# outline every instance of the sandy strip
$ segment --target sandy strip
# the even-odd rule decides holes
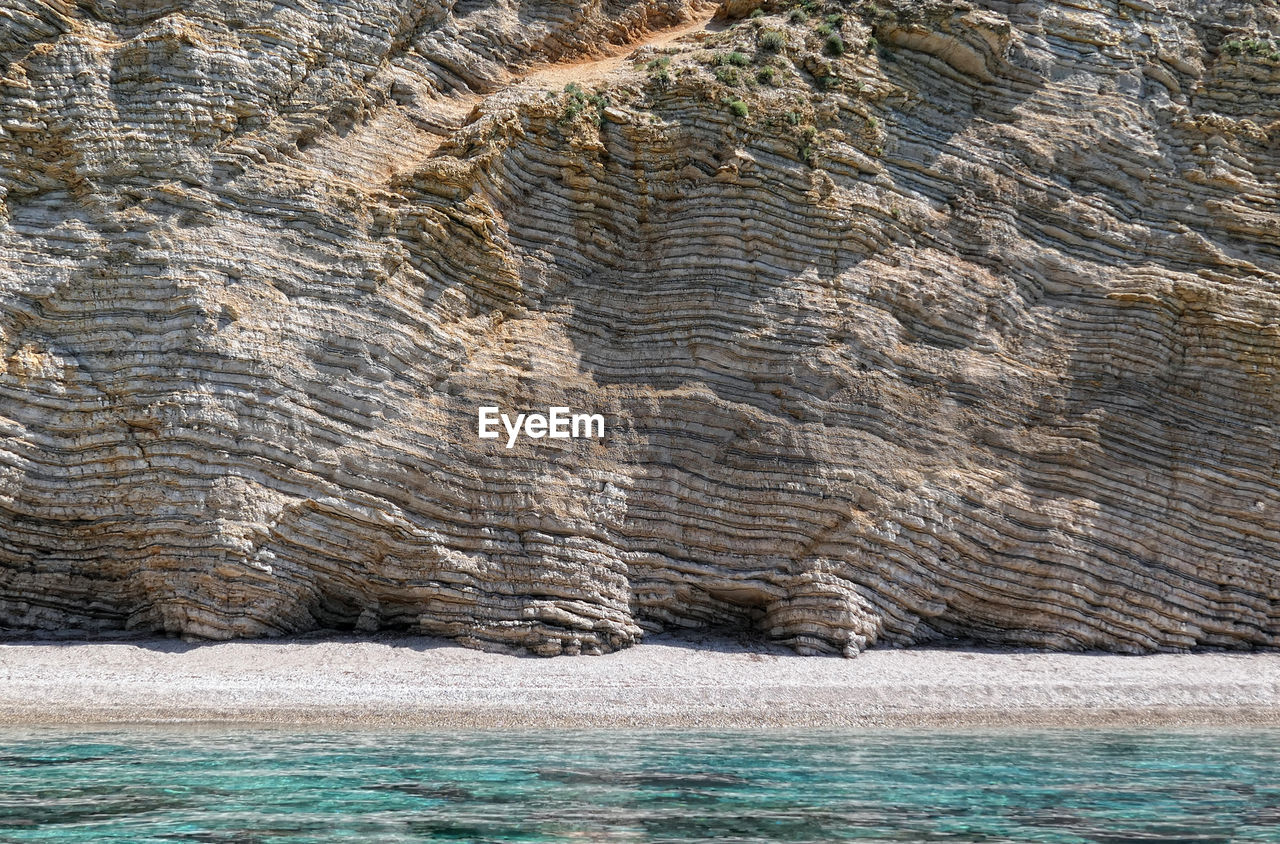
[[[724,639],[677,640],[659,636],[643,646],[603,657],[524,658],[476,652],[433,639],[391,638],[188,644],[169,639],[67,644],[0,643],[0,724],[228,722],[251,724],[446,727],[720,727],[1048,725],[1280,725],[1280,653],[1131,656],[947,650],[887,650],[866,652],[856,659],[797,657],[783,650],[751,648]]]

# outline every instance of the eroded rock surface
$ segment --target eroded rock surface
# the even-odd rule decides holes
[[[995,644],[1133,651],[1276,645],[1280,639],[1280,391],[1280,41],[1280,3],[1134,0],[728,4],[724,11],[679,0],[390,2],[44,2],[16,0],[0,17],[0,627],[26,631],[152,630],[201,637],[270,636],[319,628],[406,629],[543,654],[615,650],[659,629],[721,625],[754,629],[811,653],[964,637]],[[521,411],[560,405],[608,416],[606,439],[504,442],[475,436],[479,405]]]

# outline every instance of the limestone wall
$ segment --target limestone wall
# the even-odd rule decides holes
[[[658,48],[640,46],[666,27],[709,19],[715,8],[678,2],[40,2],[20,0],[0,17],[0,627],[73,634],[120,627],[212,638],[277,635],[320,628],[406,629],[543,654],[611,651],[659,629],[724,625],[757,630],[811,653],[962,637],[1003,645],[1135,651],[1276,645],[1280,637],[1280,392],[1280,3],[1177,0],[763,4],[736,3],[725,20]],[[559,405],[608,417],[604,440],[479,440],[475,415],[482,404],[529,411]],[[559,83],[630,42],[640,50],[617,71],[566,93]]]

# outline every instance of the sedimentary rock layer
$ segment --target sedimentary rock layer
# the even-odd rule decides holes
[[[747,627],[811,653],[965,637],[995,644],[1133,651],[1272,646],[1280,640],[1280,457],[1276,379],[1280,339],[1280,3],[1028,0],[1024,2],[730,3],[721,9],[673,0],[617,2],[17,2],[0,14],[0,626],[76,633],[122,628],[215,638],[276,635],[319,628],[406,629],[543,654],[623,648],[651,630],[709,626]],[[479,440],[476,409],[493,404],[515,412],[565,406],[608,418],[604,440]],[[693,32],[642,46],[673,25]]]

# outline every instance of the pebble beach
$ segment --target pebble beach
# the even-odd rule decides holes
[[[782,648],[707,636],[688,640],[662,636],[630,649],[604,656],[543,658],[486,653],[424,638],[306,639],[193,644],[167,638],[79,643],[0,642],[0,723],[8,725],[156,723],[210,723],[451,728],[698,727],[1127,726],[1280,725],[1280,653],[1202,653],[1137,656],[947,649],[870,650],[853,659],[797,656]]]

